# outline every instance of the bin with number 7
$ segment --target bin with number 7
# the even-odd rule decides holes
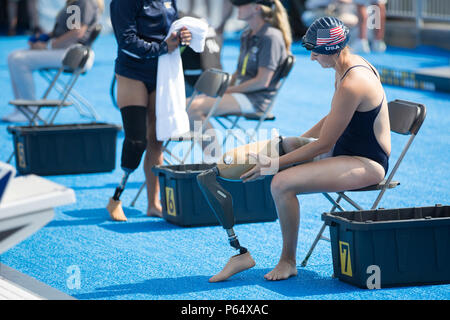
[[[376,277],[379,287],[450,283],[450,206],[434,205],[436,206],[393,209],[382,209],[362,211],[351,211],[323,213],[322,218],[330,228],[330,233],[334,275],[342,281],[364,288],[373,288],[372,280]]]

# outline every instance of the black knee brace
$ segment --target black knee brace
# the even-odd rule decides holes
[[[127,106],[120,109],[121,113],[125,136],[122,149],[121,162],[121,166],[123,170],[130,172],[134,171],[139,165],[143,154],[146,149],[147,143],[147,108],[142,106]]]

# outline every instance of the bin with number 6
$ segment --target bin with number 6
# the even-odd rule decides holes
[[[163,211],[163,218],[169,222],[183,227],[210,225],[219,225],[217,219],[205,199],[198,186],[196,178],[198,174],[215,166],[211,164],[187,164],[182,165],[155,166],[152,170],[159,179],[160,185],[160,194]],[[231,181],[219,179],[219,183],[232,195],[234,212],[236,223],[243,223],[273,221],[277,219],[276,209],[270,191],[270,186],[272,175],[265,178],[254,182],[244,183],[237,181]]]

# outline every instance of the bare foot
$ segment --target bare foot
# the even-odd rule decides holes
[[[296,263],[288,262],[289,261],[280,260],[276,267],[270,272],[265,275],[264,277],[267,281],[268,280],[274,281],[287,279],[292,276],[296,276],[297,272]]]
[[[161,205],[154,205],[156,206],[152,206],[147,209],[147,216],[152,217],[157,217],[161,218],[163,217],[162,213],[162,209]]]
[[[218,282],[223,281],[235,274],[251,268],[255,266],[255,262],[248,251],[244,254],[241,254],[231,257],[223,269],[217,274],[209,279],[209,282]]]

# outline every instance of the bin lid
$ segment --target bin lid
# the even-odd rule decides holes
[[[65,124],[49,125],[27,126],[8,126],[7,129],[9,133],[17,134],[28,134],[38,132],[46,132],[50,133],[55,132],[74,131],[75,130],[90,130],[109,129],[119,131],[123,128],[119,125],[107,123],[98,123],[75,123]]]
[[[183,179],[189,179],[196,176],[202,172],[210,169],[216,166],[216,164],[205,164],[190,164],[168,165],[161,165],[155,166],[151,169],[156,175],[160,174],[164,174],[172,178]]]
[[[416,207],[389,209],[383,209],[339,212],[327,212],[322,214],[322,219],[329,226],[338,224],[350,230],[365,230],[384,229],[408,227],[412,227],[433,226],[437,224],[442,225],[450,225],[450,206],[443,206],[439,204],[434,206],[422,207]]]

